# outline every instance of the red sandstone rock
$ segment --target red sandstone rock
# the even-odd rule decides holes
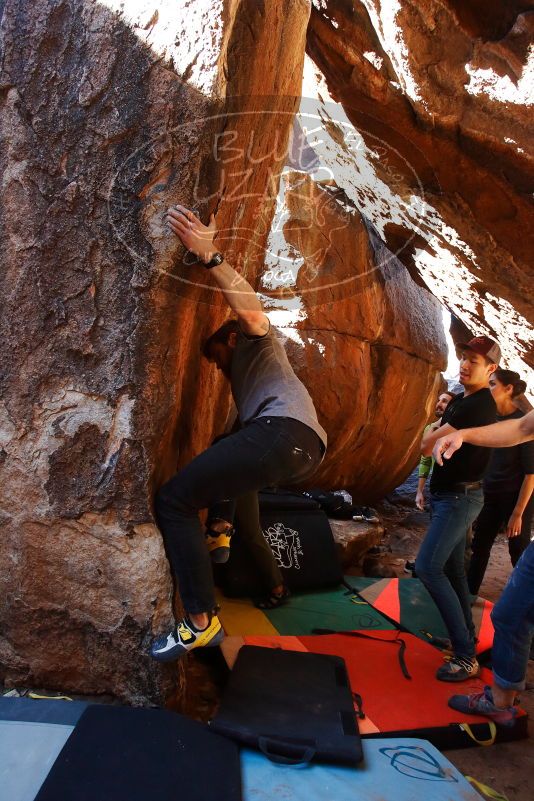
[[[385,533],[384,525],[378,523],[370,523],[348,520],[334,520],[329,521],[337,547],[340,560],[344,570],[356,566],[369,549],[379,545]]]
[[[219,246],[267,298],[270,309],[294,307],[297,319],[280,321],[296,370],[309,387],[330,438],[330,451],[316,479],[327,486],[350,486],[356,497],[369,498],[393,487],[413,465],[420,431],[432,406],[444,363],[444,342],[438,305],[385,247],[349,192],[342,169],[325,179],[285,154],[294,114],[298,110],[309,3],[299,0],[189,2],[179,19],[172,0],[152,5],[100,4],[8,1],[2,9],[4,56],[0,115],[4,270],[0,290],[5,305],[1,334],[6,350],[1,372],[0,449],[2,476],[0,562],[0,676],[4,681],[88,693],[111,693],[133,703],[159,700],[183,685],[183,672],[160,669],[145,656],[150,637],[170,620],[170,581],[160,537],[151,514],[152,491],[221,431],[229,406],[228,388],[199,357],[200,343],[228,314],[205,271],[183,263],[183,248],[164,228],[164,210],[180,200],[202,214],[217,210]],[[339,127],[326,113],[322,122],[330,137],[324,162],[341,163]],[[296,261],[298,269],[279,283],[271,269]]]
[[[326,78],[332,98],[340,103],[370,150],[382,147],[381,159],[366,154],[366,163],[374,168],[372,181],[361,175],[359,206],[416,279],[422,281],[474,332],[497,336],[502,345],[506,364],[524,370],[533,363],[532,336],[532,234],[530,192],[533,177],[531,117],[528,106],[532,101],[532,36],[534,17],[531,4],[523,0],[506,3],[482,3],[477,0],[435,0],[382,3],[377,0],[314,0],[306,49]]]
[[[229,254],[244,261],[266,234],[262,214],[270,218],[272,172],[284,154],[300,84],[309,6],[304,2],[188,3],[180,14],[171,0],[151,5],[107,3],[8,0],[2,7],[3,62],[0,110],[2,190],[2,344],[0,427],[2,536],[0,540],[0,678],[7,682],[91,693],[111,693],[133,703],[161,699],[179,679],[176,669],[162,670],[146,656],[150,637],[170,620],[170,578],[160,536],[151,517],[153,488],[208,443],[226,415],[229,391],[199,357],[199,343],[228,313],[208,284],[201,269],[182,265],[183,247],[165,230],[163,214],[169,204],[181,201],[203,213],[219,207],[219,226],[233,234],[239,223],[249,234],[244,240],[220,235]],[[242,155],[231,172],[220,155],[226,130],[243,147],[256,125],[262,135],[251,144],[256,169],[245,173]],[[245,94],[289,95],[262,115]],[[270,154],[275,134],[279,138],[280,156]],[[246,197],[265,198],[258,215],[258,203],[246,203]]]
[[[286,347],[297,372],[313,396],[320,421],[329,434],[328,453],[312,483],[329,488],[348,487],[356,500],[369,500],[387,493],[401,482],[412,467],[419,452],[420,435],[441,382],[445,347],[439,304],[427,291],[416,286],[403,266],[365,223],[355,205],[332,182],[326,189],[309,174],[290,170],[283,177],[277,218],[284,220],[283,229],[269,238],[270,257],[279,262],[287,273],[294,273],[292,297],[288,297],[288,281],[282,291],[263,286],[267,305],[293,304],[292,323],[285,325],[289,313],[273,311],[272,318],[288,337]]]

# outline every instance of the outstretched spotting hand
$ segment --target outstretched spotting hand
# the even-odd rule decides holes
[[[166,216],[166,221],[173,232],[179,237],[186,248],[204,262],[209,262],[216,250],[213,240],[217,232],[214,214],[211,214],[209,225],[205,226],[193,212],[179,204],[168,208]]]
[[[437,440],[434,446],[433,452],[432,454],[438,465],[443,466],[443,458],[448,459],[462,446],[463,442],[462,431],[455,431]]]

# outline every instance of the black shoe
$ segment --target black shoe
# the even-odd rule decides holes
[[[356,521],[363,521],[369,523],[379,523],[380,521],[377,512],[373,508],[364,506],[360,507],[353,506],[352,512],[353,510],[352,519]]]
[[[379,523],[380,521],[378,514],[374,508],[370,507],[363,507],[362,509],[363,513],[363,517],[366,522],[371,523]]]
[[[406,561],[404,567],[404,572],[411,575],[413,578],[417,578],[417,574],[415,568],[415,561]]]
[[[257,608],[269,610],[274,609],[286,604],[291,595],[291,594],[288,588],[285,585],[281,593],[276,593],[272,592],[266,597],[255,601],[255,605]]]

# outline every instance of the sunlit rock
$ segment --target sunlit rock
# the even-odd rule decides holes
[[[341,103],[347,118],[365,143],[351,160],[359,164],[360,174],[344,181],[352,185],[358,207],[369,217],[389,246],[406,265],[415,279],[421,281],[476,333],[490,334],[501,342],[505,364],[528,376],[534,357],[533,344],[531,191],[533,174],[531,125],[534,15],[529,2],[492,3],[458,0],[420,2],[391,0],[314,0],[306,47],[317,69],[309,69],[309,93]],[[345,158],[348,148],[338,143],[338,155]],[[332,165],[338,161],[334,148]]]

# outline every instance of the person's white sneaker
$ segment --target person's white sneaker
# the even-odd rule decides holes
[[[453,656],[448,662],[443,665],[437,670],[436,677],[438,680],[450,682],[460,682],[477,677],[480,673],[480,666],[475,656],[471,658],[467,657]]]

